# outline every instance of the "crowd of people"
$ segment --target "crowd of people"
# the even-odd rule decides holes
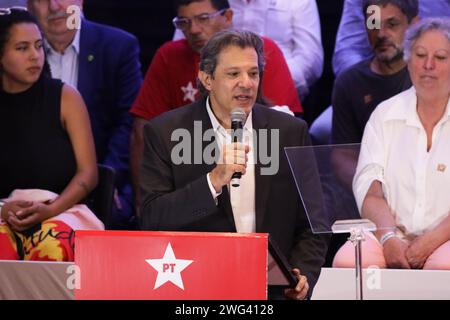
[[[281,293],[292,299],[309,298],[326,259],[329,235],[313,233],[306,211],[322,210],[324,200],[317,170],[313,162],[301,181],[303,194],[299,195],[283,148],[312,145],[308,128],[302,118],[302,104],[311,87],[321,76],[324,58],[317,0],[174,0],[174,39],[162,45],[156,52],[144,78],[140,72],[139,45],[136,37],[122,30],[90,21],[82,14],[78,27],[68,25],[69,6],[83,7],[83,0],[28,0],[25,7],[0,7],[0,138],[2,149],[0,157],[0,259],[73,261],[74,230],[86,229],[103,230],[105,226],[84,203],[97,184],[97,162],[112,167],[115,173],[112,219],[105,228],[179,231],[268,232],[292,264],[298,285]],[[377,229],[363,244],[363,265],[396,268],[450,269],[450,202],[445,194],[450,181],[450,128],[450,0],[345,0],[333,60],[336,76],[330,110],[322,117],[326,141],[338,144],[361,143],[360,157],[349,159],[354,195],[361,216],[375,222]],[[266,174],[267,165],[259,152],[262,131],[269,132],[268,148],[277,165],[276,173]],[[346,243],[335,256],[333,267],[351,267],[355,265],[352,243]],[[244,113],[242,140],[233,140],[231,113],[237,108]],[[183,141],[182,162],[174,161],[174,150],[180,151],[179,131],[187,134],[194,139]],[[197,147],[203,156],[209,149],[208,142],[213,146],[214,163],[197,158]],[[377,6],[374,29],[366,21],[373,18],[372,6]],[[240,173],[239,188],[229,184]],[[213,132],[208,141],[203,140],[208,130]],[[200,123],[200,136],[195,135]]]

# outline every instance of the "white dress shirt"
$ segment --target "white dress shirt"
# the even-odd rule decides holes
[[[427,136],[416,110],[417,100],[415,89],[411,88],[381,103],[372,114],[365,129],[357,168],[353,183],[353,189],[360,212],[369,187],[374,180],[380,181],[382,185],[384,196],[394,215],[396,225],[407,235],[416,236],[432,229],[447,217],[450,211],[450,99],[444,115],[433,129],[431,149],[427,152]]]
[[[239,188],[228,185],[230,200],[237,232],[242,233],[248,233],[255,232],[256,228],[255,219],[255,164],[253,150],[253,141],[252,112],[247,117],[243,132],[243,140],[245,144],[249,145],[250,149],[247,163],[246,174],[241,176]],[[231,143],[232,135],[218,121],[211,109],[208,97],[206,104],[208,114],[212,124],[218,146],[221,151],[224,145]],[[211,182],[208,174],[207,177],[208,185],[215,200],[221,194],[216,192]]]
[[[63,54],[56,52],[47,41],[43,41],[46,49],[48,62],[51,68],[52,78],[59,79],[65,83],[70,85],[75,88],[77,88],[78,82],[79,61],[80,43],[80,29],[78,29],[72,42],[66,49]]]

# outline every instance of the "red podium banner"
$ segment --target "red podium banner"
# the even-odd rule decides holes
[[[267,256],[268,234],[206,233],[179,232],[115,231],[77,231],[75,238],[75,262],[80,272],[80,286],[75,291],[75,299],[137,299],[174,300],[267,300]]]

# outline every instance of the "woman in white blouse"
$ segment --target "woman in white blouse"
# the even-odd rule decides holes
[[[380,104],[373,113],[365,128],[357,170],[353,182],[353,189],[361,217],[371,219],[377,226],[377,231],[373,234],[368,234],[363,244],[362,260],[364,268],[375,265],[382,268],[429,269],[450,269],[450,79],[450,19],[429,18],[417,23],[405,35],[405,56],[413,85],[413,87]],[[346,243],[337,253],[333,263],[335,267],[354,267],[354,249],[351,243]]]

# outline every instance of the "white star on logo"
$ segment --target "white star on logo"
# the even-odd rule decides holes
[[[172,248],[170,242],[169,243],[162,259],[146,259],[146,262],[152,266],[158,273],[154,288],[154,290],[158,288],[165,283],[169,281],[171,282],[183,290],[184,290],[183,282],[181,276],[181,272],[194,261],[192,260],[188,260],[176,259]]]
[[[192,82],[189,82],[187,86],[185,87],[182,86],[181,89],[184,93],[184,96],[183,101],[188,100],[189,100],[192,102],[196,101],[195,100],[195,95],[197,94],[198,90],[193,87]]]

